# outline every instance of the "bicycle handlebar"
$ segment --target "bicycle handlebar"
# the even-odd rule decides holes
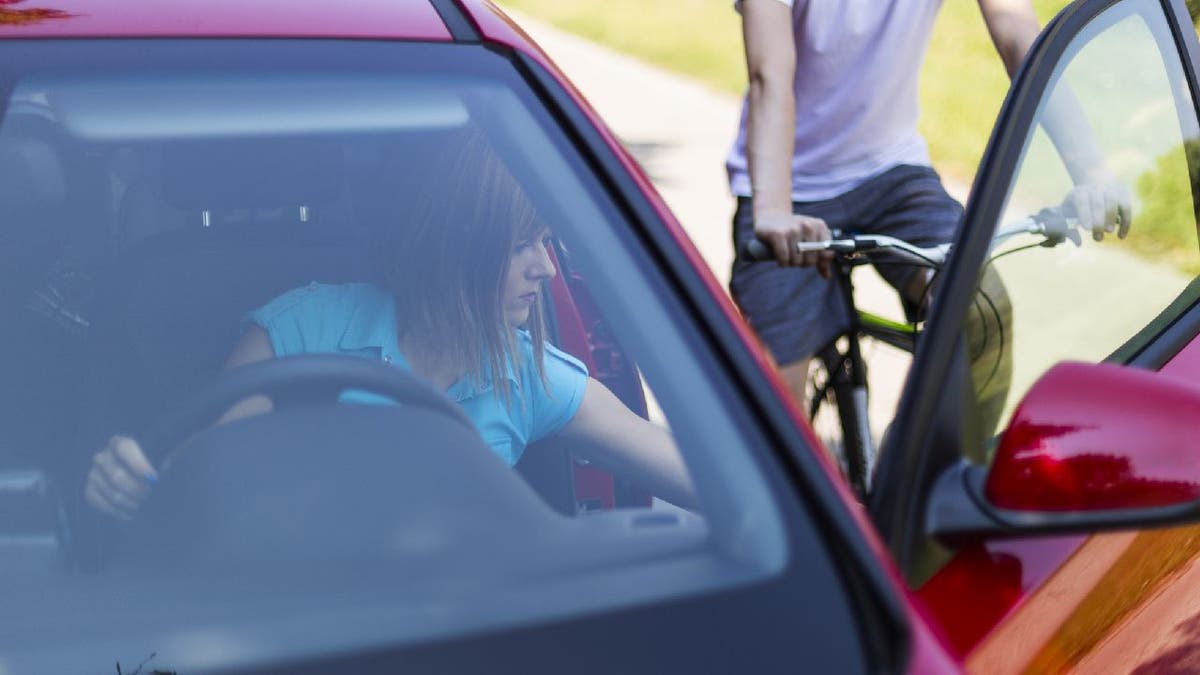
[[[850,257],[862,253],[883,252],[907,259],[917,264],[940,267],[945,263],[951,247],[949,243],[931,247],[919,247],[901,239],[885,235],[862,234],[843,236],[836,230],[833,238],[828,240],[795,242],[797,252],[823,251],[827,250],[843,257]],[[993,246],[1007,239],[1020,234],[1044,235],[1046,239],[1042,245],[1049,247],[1056,246],[1068,238],[1078,246],[1082,240],[1079,233],[1080,224],[1065,207],[1047,207],[1033,215],[1018,219],[1000,228],[993,238]],[[759,239],[750,239],[739,246],[739,255],[750,261],[774,261],[774,254],[770,247]]]
[[[918,264],[939,266],[943,264],[950,247],[946,244],[930,247],[919,247],[901,239],[885,235],[852,235],[828,240],[796,242],[795,248],[799,252],[822,251],[828,250],[843,256],[880,251],[909,259]],[[740,252],[745,258],[755,261],[767,261],[775,259],[773,252],[762,240],[750,239],[740,247]]]
[[[1021,234],[1045,235],[1046,241],[1041,245],[1049,247],[1056,246],[1068,238],[1077,246],[1082,245],[1082,238],[1079,232],[1081,225],[1069,207],[1046,207],[1033,215],[1018,219],[998,229],[992,241],[993,247],[1006,239]]]

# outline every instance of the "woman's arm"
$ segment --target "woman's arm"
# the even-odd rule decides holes
[[[251,324],[224,364],[223,370],[228,370],[259,361],[272,359],[275,355],[267,332],[256,324]],[[243,417],[270,412],[273,406],[269,398],[263,395],[255,395],[242,400],[225,412],[215,424],[220,425]]]
[[[123,436],[114,436],[109,439],[104,448],[95,454],[84,485],[84,495],[86,502],[98,510],[123,519],[132,517],[149,490],[149,486],[157,481],[157,473],[135,439]],[[274,354],[268,334],[260,327],[254,324],[242,337],[222,368],[230,369],[253,362],[273,358]],[[271,411],[271,402],[266,396],[257,395],[240,401],[223,414],[215,424],[219,425],[244,417]]]
[[[589,377],[580,408],[560,433],[576,454],[636,483],[653,494],[681,507],[696,510],[699,505],[692,482],[672,436],[668,431],[634,414],[605,385]]]

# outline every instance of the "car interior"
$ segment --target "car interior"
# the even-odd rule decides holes
[[[621,215],[524,95],[480,76],[435,83],[419,77],[250,70],[232,76],[199,69],[168,76],[138,68],[109,78],[70,70],[18,79],[0,112],[0,352],[0,555],[4,594],[23,617],[0,631],[30,659],[60,658],[67,669],[91,649],[167,649],[178,664],[201,663],[205,650],[188,641],[212,624],[255,643],[255,654],[292,654],[299,646],[287,634],[318,621],[322,640],[301,645],[315,652],[378,640],[414,640],[745,583],[781,570],[787,550],[779,515],[737,424],[711,420],[732,413],[689,360],[688,334],[664,313],[613,309],[663,301],[629,283],[643,273],[621,247]],[[683,426],[710,476],[703,516],[662,503],[596,466],[581,465],[560,442],[531,444],[513,472],[447,399],[403,371],[368,358],[333,363],[306,356],[223,370],[248,314],[291,288],[379,280],[385,241],[403,241],[403,215],[417,191],[441,189],[426,160],[467,132],[483,136],[555,229],[551,255],[558,273],[541,296],[549,341],[578,359],[634,412],[666,426],[673,410],[711,410],[704,428]],[[82,483],[95,454],[114,433],[139,437],[153,460],[166,456],[156,442],[178,448],[135,518],[124,522],[99,514],[82,500]],[[298,394],[313,377],[346,390],[369,389],[402,405],[335,405]],[[275,391],[276,411],[209,428],[228,406],[257,391]],[[54,635],[79,635],[70,654],[59,652]],[[644,374],[629,343],[654,355]],[[662,400],[648,407],[650,382]]]
[[[431,153],[457,131],[396,134],[388,138],[280,138],[150,142],[97,148],[74,146],[43,114],[11,112],[5,119],[3,143],[6,181],[14,198],[2,200],[20,230],[7,232],[15,259],[5,263],[9,304],[25,303],[30,322],[4,334],[9,365],[4,395],[11,402],[34,395],[54,403],[35,408],[45,416],[27,415],[23,406],[5,405],[6,464],[16,466],[28,461],[47,468],[61,490],[72,492],[86,465],[86,448],[98,448],[115,429],[136,433],[218,372],[243,329],[242,316],[285,291],[309,283],[369,282],[377,278],[373,228],[390,225],[407,197],[404,186],[429,185],[412,174],[419,165],[403,158]],[[547,462],[543,453],[531,452],[533,468],[521,468],[561,511],[569,509],[574,484],[560,455]],[[548,309],[582,326],[582,319],[564,282]],[[48,464],[46,454],[20,455],[47,446],[65,449]],[[55,417],[74,418],[81,411],[77,430],[57,423]],[[588,346],[574,335],[576,353]],[[632,400],[635,409],[645,410],[642,400]]]

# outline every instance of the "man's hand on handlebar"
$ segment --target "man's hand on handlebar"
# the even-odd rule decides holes
[[[1131,196],[1127,188],[1108,172],[1104,171],[1086,181],[1080,183],[1070,191],[1063,201],[1063,206],[1077,218],[1080,227],[1091,230],[1094,241],[1101,241],[1106,233],[1116,233],[1119,238],[1125,238],[1132,223]]]
[[[815,267],[823,278],[830,279],[833,256],[832,251],[799,251],[795,245],[800,242],[811,241],[824,241],[830,239],[830,231],[824,220],[814,217],[783,212],[755,213],[754,228],[756,237],[770,247],[778,264],[782,266]]]

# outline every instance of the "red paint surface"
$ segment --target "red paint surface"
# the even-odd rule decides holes
[[[395,0],[356,0],[350,8],[332,0],[262,0],[251,2],[236,0],[124,0],[118,3],[94,0],[16,0],[0,5],[0,37],[246,37],[250,36],[405,39],[447,41],[451,35],[430,3]]]
[[[1160,369],[1159,373],[1191,383],[1200,382],[1200,339],[1194,339],[1185,346],[1167,363]]]
[[[909,660],[905,672],[914,675],[956,675],[963,672],[960,662],[948,648],[944,637],[937,629],[936,624],[932,623],[915,605],[909,604],[908,615],[910,628],[908,650]]]
[[[965,656],[1040,588],[1043,584],[1089,538],[1085,535],[990,542],[965,548],[917,591],[917,596],[957,652]],[[1188,382],[1200,382],[1200,341],[1193,341],[1162,367],[1159,373]],[[1036,640],[1040,636],[1027,636]]]
[[[1066,537],[1052,537],[992,542],[966,546],[918,591],[917,595],[958,655],[965,656],[1029,594],[1056,570],[1088,538],[1083,535]]]
[[[1200,452],[1200,437],[1195,433],[1194,421],[1200,418],[1200,387],[1155,373],[1116,365],[1063,363],[1047,371],[1025,395],[999,445],[985,489],[989,502],[1001,508],[1035,511],[1084,511],[1178,505],[1200,498],[1200,466],[1193,460]]]
[[[585,326],[589,321],[596,321],[597,317],[584,317],[569,288],[556,256],[551,252],[556,268],[561,271],[549,283],[551,300],[554,304],[560,342],[560,347],[583,362],[589,373],[597,373],[597,368],[593,356],[590,336]],[[575,465],[574,469],[574,484],[576,502],[591,505],[601,509],[612,509],[616,507],[614,481],[611,474],[593,467]]]
[[[1200,562],[1192,560],[1145,603],[1093,650],[1072,666],[1074,672],[1083,675],[1112,673],[1155,674],[1170,675],[1196,673],[1200,668],[1200,596],[1194,590],[1200,586]]]

